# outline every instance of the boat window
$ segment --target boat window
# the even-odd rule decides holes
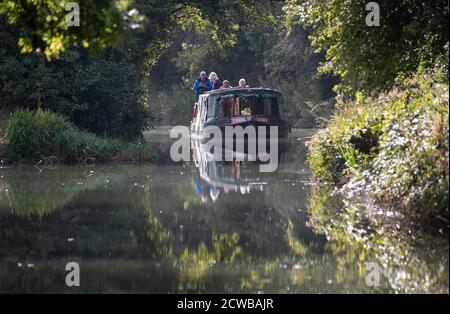
[[[278,105],[277,98],[273,97],[265,97],[263,101],[264,103],[264,114],[272,117],[279,117],[279,110]]]
[[[239,111],[238,115],[242,115],[247,116],[252,114],[252,108],[256,97],[239,97],[238,99]]]
[[[258,115],[263,115],[267,114],[265,110],[264,104],[264,98],[258,97],[257,97],[254,102],[253,110],[253,114]]]
[[[221,118],[226,118],[230,117],[235,114],[236,101],[236,97],[230,96],[226,97],[224,97],[218,98],[218,117]]]
[[[284,111],[284,107],[283,103],[284,104],[282,95],[279,95],[278,98],[278,102],[279,106],[278,110],[280,117],[282,120],[286,120],[286,117]]]
[[[206,120],[207,110],[206,106],[206,102],[205,98],[201,98],[200,103],[200,107],[201,113],[200,111],[201,121],[205,122],[204,121]]]
[[[205,101],[205,105],[207,109],[207,115],[206,119],[207,121],[213,119],[215,116],[215,110],[214,101],[211,100],[207,98]]]
[[[277,95],[248,95],[238,96],[230,95],[220,97],[217,99],[218,107],[217,115],[219,119],[242,115],[246,116],[249,115],[264,115],[274,117],[280,117],[279,104]]]

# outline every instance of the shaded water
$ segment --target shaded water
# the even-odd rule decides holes
[[[222,163],[210,161],[200,169],[192,162],[173,163],[166,157],[170,142],[158,138],[150,141],[162,150],[161,158],[152,165],[118,164],[87,166],[62,166],[40,169],[30,166],[17,166],[0,169],[0,292],[149,292],[166,293],[189,292],[344,293],[359,292],[448,292],[448,238],[422,235],[405,227],[388,228],[386,223],[367,222],[366,218],[343,211],[348,204],[331,196],[330,188],[309,185],[310,173],[305,164],[304,134],[300,133],[289,140],[287,150],[283,153],[277,172],[261,174],[254,162]],[[65,286],[66,264],[72,260],[80,265],[80,287]],[[381,275],[377,286],[366,282],[367,264],[380,266],[380,270],[393,270]],[[385,237],[378,235],[384,229]]]

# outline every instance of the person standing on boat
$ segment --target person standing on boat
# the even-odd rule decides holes
[[[222,87],[222,83],[215,72],[211,72],[209,76],[209,80],[211,81],[212,85],[212,90],[216,90],[221,88]]]
[[[234,101],[235,102],[233,97],[225,97],[221,100],[221,104],[220,108],[223,117],[231,117],[231,111],[234,105]],[[224,79],[223,84],[220,88],[221,90],[225,89],[232,88],[229,81]]]
[[[195,102],[197,102],[200,95],[212,89],[212,84],[210,80],[206,77],[206,72],[201,70],[199,78],[194,82],[193,89],[195,93]]]
[[[242,77],[239,81],[238,86],[240,88],[248,88],[251,86],[247,85],[247,84],[245,79],[243,78]]]
[[[224,80],[223,83],[223,84],[220,89],[224,89],[231,88],[230,82],[228,80]]]

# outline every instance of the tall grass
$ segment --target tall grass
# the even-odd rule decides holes
[[[9,119],[5,134],[8,141],[7,156],[10,160],[19,162],[26,161],[37,161],[45,157],[53,157],[62,162],[75,161],[84,161],[91,159],[102,161],[110,160],[137,161],[151,160],[155,155],[152,148],[145,145],[125,142],[121,140],[99,137],[91,133],[79,130],[75,127],[64,117],[47,110],[41,110],[33,111],[18,109]]]

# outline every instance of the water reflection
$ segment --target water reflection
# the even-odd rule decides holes
[[[366,273],[367,263],[371,263],[380,271],[380,275],[377,279],[381,287],[374,287],[374,291],[383,291],[382,287],[387,287],[396,292],[408,293],[421,292],[443,292],[448,293],[448,259],[449,255],[448,238],[448,230],[441,229],[439,235],[421,229],[416,225],[399,215],[381,210],[374,204],[363,198],[359,199],[355,197],[348,199],[341,195],[334,194],[331,186],[315,186],[310,189],[310,203],[311,215],[308,223],[316,232],[324,234],[331,240],[327,245],[329,250],[337,257],[339,274],[345,272],[345,265],[351,262],[358,266],[362,273]],[[346,275],[340,274],[340,278]]]
[[[195,183],[195,190],[204,204],[209,201],[216,202],[220,196],[231,192],[238,193],[242,195],[248,194],[252,191],[258,191],[263,192],[266,186],[270,183],[272,174],[267,172],[261,172],[260,169],[261,162],[256,162],[251,160],[257,160],[257,156],[251,156],[244,152],[240,152],[236,150],[232,151],[233,159],[227,161],[225,157],[226,152],[218,154],[211,150],[199,140],[191,140],[193,164],[198,168],[198,178]],[[278,147],[276,159],[278,162],[287,149],[287,144],[285,140]],[[261,156],[261,155],[270,156],[270,149],[268,148],[263,152],[259,151],[256,155]]]
[[[309,173],[305,165],[305,149],[303,141],[293,137],[287,150],[280,154],[280,164],[276,172],[261,174],[250,161],[230,162],[204,161],[201,156],[194,162],[173,164],[165,160],[157,165],[133,165],[61,166],[40,171],[32,167],[14,167],[0,170],[0,291],[41,292],[285,292],[448,292],[448,238],[428,238],[415,233],[416,241],[408,232],[386,232],[384,237],[379,236],[380,228],[390,228],[380,222],[368,222],[366,215],[359,218],[356,210],[342,211],[347,205],[342,199],[332,197],[326,187],[309,186]],[[366,286],[364,265],[368,260],[392,267],[397,266],[408,278],[393,285],[383,280],[378,288]],[[79,262],[81,269],[81,287],[69,288],[64,285],[65,265],[70,261]]]

